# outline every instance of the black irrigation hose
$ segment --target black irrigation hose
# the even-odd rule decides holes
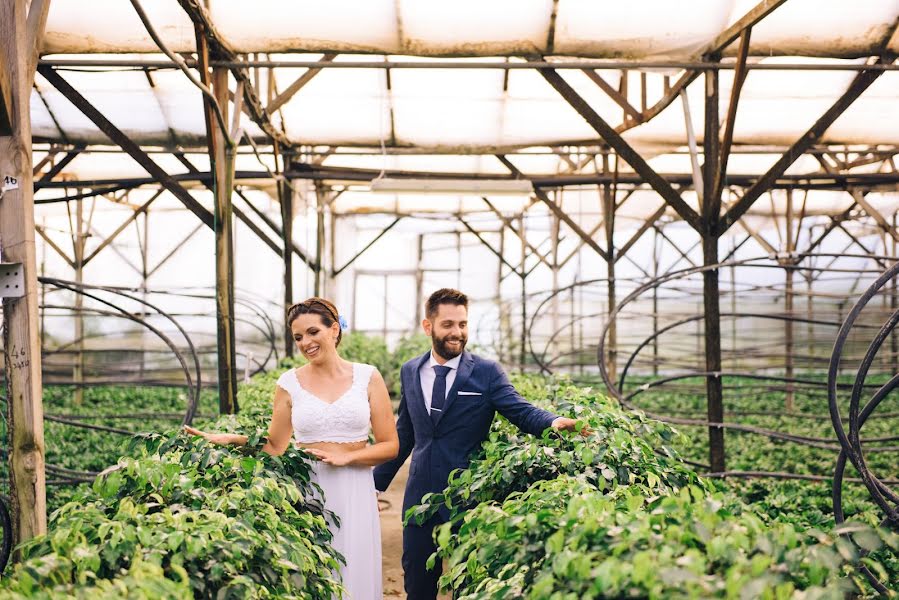
[[[627,373],[629,369],[639,352],[662,334],[683,325],[704,319],[704,314],[690,316],[667,325],[647,338],[636,347],[623,367],[618,383],[620,389],[623,389]],[[760,313],[740,313],[722,312],[720,316],[734,319],[749,318],[755,318],[794,322],[808,324],[822,325],[838,327],[842,324],[838,321],[827,321],[788,316]]]
[[[125,314],[129,314],[121,308],[90,294],[85,294],[84,289],[96,289],[119,295],[148,307],[163,316],[175,326],[186,342],[192,355],[196,377],[196,385],[193,384],[193,380],[182,356],[164,335],[143,320],[139,322],[155,333],[170,346],[184,369],[191,400],[189,401],[183,424],[190,424],[199,404],[201,384],[201,370],[195,346],[181,325],[170,315],[156,306],[120,288],[105,286],[90,286],[53,278],[39,277],[38,280],[42,283],[49,283],[92,298]],[[72,287],[80,288],[80,292]]]
[[[895,528],[899,523],[899,514],[890,502],[899,503],[899,496],[886,486],[886,482],[875,477],[870,471],[864,457],[859,434],[864,422],[889,393],[899,387],[899,373],[882,386],[859,412],[859,407],[864,381],[879,349],[887,337],[894,331],[899,320],[899,310],[893,313],[872,341],[859,368],[850,398],[849,417],[849,435],[845,431],[838,404],[836,378],[846,341],[856,321],[867,304],[886,283],[899,276],[899,262],[890,267],[858,299],[846,318],[834,344],[828,375],[828,403],[832,424],[842,447],[835,469],[832,497],[835,520],[839,525],[846,520],[842,505],[842,486],[847,458],[852,462],[876,504],[885,512],[886,518],[881,525],[891,522]],[[875,589],[885,596],[889,591],[866,566],[860,565],[860,569]]]
[[[733,470],[735,471],[715,472],[702,473],[702,477],[711,478],[727,478],[731,477],[746,478],[769,478],[791,480],[791,479],[824,482],[830,482],[834,480],[834,476],[803,474],[799,474],[787,472],[751,471],[747,471]],[[852,483],[864,483],[863,478],[845,478],[842,480]],[[884,480],[881,483],[899,484],[899,479],[890,479]]]
[[[186,379],[189,397],[187,412],[185,416],[186,424],[190,424],[188,418],[192,418],[192,414],[196,411],[196,403],[199,396],[199,387],[195,389],[191,375],[183,356],[172,340],[161,331],[143,319],[118,307],[111,303],[107,302],[92,294],[81,292],[87,297],[98,301],[115,309],[111,311],[94,308],[81,308],[82,312],[87,312],[103,316],[111,316],[124,318],[144,326],[159,337],[170,349],[180,363]]]
[[[79,428],[91,430],[102,431],[110,433],[114,433],[119,435],[132,436],[138,432],[100,425],[95,425],[76,420],[59,417],[45,414],[44,419],[48,421],[60,423]]]
[[[878,479],[870,472],[862,450],[862,443],[895,441],[899,436],[887,436],[862,440],[861,427],[887,395],[899,386],[899,373],[882,386],[865,383],[867,375],[885,341],[899,326],[899,312],[895,308],[881,328],[856,322],[863,309],[884,285],[899,275],[899,266],[894,257],[879,257],[895,263],[885,272],[877,270],[878,278],[857,301],[845,318],[837,321],[750,312],[725,312],[721,317],[769,319],[840,328],[828,365],[826,384],[799,378],[740,373],[717,373],[699,372],[663,377],[642,385],[627,395],[622,392],[628,371],[636,362],[641,351],[665,333],[705,317],[701,315],[687,315],[641,341],[628,358],[616,386],[610,379],[605,358],[605,346],[610,327],[624,308],[647,291],[678,279],[732,266],[761,267],[813,272],[850,272],[860,277],[869,270],[839,270],[830,268],[833,262],[824,269],[794,265],[756,265],[758,258],[686,269],[651,280],[632,291],[607,315],[605,325],[596,348],[596,364],[602,379],[610,393],[626,407],[634,408],[630,400],[639,394],[664,384],[684,379],[711,376],[774,381],[779,381],[790,386],[822,386],[826,388],[830,416],[837,440],[793,435],[750,426],[726,423],[711,423],[705,419],[684,419],[645,412],[648,416],[667,422],[708,427],[723,427],[820,448],[838,450],[839,454],[833,476],[757,471],[728,471],[721,473],[706,473],[707,477],[769,478],[832,482],[835,521],[840,524],[845,521],[842,505],[842,485],[844,481],[864,484],[875,502],[886,514],[884,522],[899,526],[899,496],[888,486],[899,483],[896,479]],[[852,327],[858,330],[878,330],[862,359],[852,384],[837,383],[839,366]],[[544,306],[551,300],[551,295],[538,307],[528,329],[531,354],[543,372],[551,372],[548,367],[560,357],[547,360],[546,353],[553,340],[547,343],[540,356],[533,348],[533,327]],[[847,435],[837,406],[837,391],[851,389]],[[776,356],[767,349],[773,347],[774,342],[762,343],[740,354],[755,359]],[[863,564],[858,568],[879,592],[886,593],[887,589]],[[849,478],[844,476],[847,459],[853,464],[861,477]],[[861,395],[869,389],[876,389],[872,398],[861,409]],[[895,452],[896,447],[867,448],[865,452]],[[842,318],[844,306],[841,302],[834,313]],[[696,293],[687,286],[678,286],[684,294]],[[819,357],[807,356],[810,365],[820,361]],[[708,467],[692,461],[686,461],[698,467]],[[765,333],[756,333],[761,342]],[[689,304],[683,297],[678,302]]]

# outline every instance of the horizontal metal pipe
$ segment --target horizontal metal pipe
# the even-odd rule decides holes
[[[515,62],[476,60],[384,61],[373,58],[372,60],[334,61],[325,63],[318,60],[278,60],[210,61],[211,67],[240,68],[289,68],[344,69],[348,68],[395,69],[492,69],[496,70],[551,69],[575,70],[586,69],[600,70],[655,69],[708,71],[713,70],[734,70],[737,63],[721,63],[693,61],[609,60],[597,60],[527,61]],[[167,60],[103,59],[41,59],[39,65],[57,68],[122,68],[179,69],[178,64]],[[899,64],[816,63],[748,63],[744,68],[752,70],[795,71],[852,71],[875,70],[886,71],[899,70]],[[185,61],[188,66],[196,68],[198,61],[191,59]]]

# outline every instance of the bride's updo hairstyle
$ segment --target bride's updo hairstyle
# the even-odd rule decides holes
[[[302,314],[317,314],[321,319],[325,327],[331,327],[335,322],[340,323],[340,318],[337,309],[333,303],[323,298],[317,297],[312,297],[293,305],[287,310],[287,325],[289,329],[294,321]],[[339,346],[342,336],[342,327],[339,326],[339,332],[335,343],[335,347]]]

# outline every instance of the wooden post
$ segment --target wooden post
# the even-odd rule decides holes
[[[899,372],[899,335],[894,331],[890,338],[890,343],[891,367],[893,373]],[[891,311],[895,312],[899,306],[899,282],[896,277],[891,280],[890,301]],[[892,252],[891,257],[898,257],[899,246],[895,237],[891,237]],[[895,231],[899,225],[899,219],[894,212],[892,226]]]
[[[701,232],[704,265],[709,266],[719,263],[718,249],[719,235],[718,228],[721,206],[721,191],[714,188],[719,172],[719,82],[717,69],[705,72],[705,129],[704,133],[703,198],[701,209]],[[705,369],[709,374],[706,378],[708,422],[721,424],[724,420],[722,380],[719,374],[721,370],[720,315],[719,275],[716,268],[703,273],[704,287]],[[718,426],[709,426],[710,465],[712,473],[726,471],[724,429]]]
[[[616,275],[615,262],[616,258],[613,240],[615,213],[615,198],[610,186],[606,184],[602,189],[603,222],[605,229],[606,244],[607,286],[607,317],[610,321],[609,326],[609,339],[608,352],[606,358],[607,371],[612,382],[617,380],[616,366],[617,362],[617,320],[612,317],[617,304]],[[608,155],[604,153],[604,171],[608,171],[606,163]]]
[[[560,227],[561,219],[556,215],[551,215],[551,227],[550,238],[551,242],[552,272],[552,303],[551,307],[552,325],[552,335],[555,335],[560,329],[560,306],[558,290],[559,290],[559,243]],[[552,350],[553,355],[558,355],[561,345],[561,337],[553,337]]]
[[[417,234],[416,268],[415,273],[415,295],[414,304],[415,308],[414,319],[410,331],[413,333],[417,331],[424,317],[424,303],[423,272],[422,268],[423,258],[423,234]]]
[[[519,232],[521,244],[521,261],[519,274],[521,282],[521,321],[520,337],[519,341],[520,345],[520,370],[524,370],[526,363],[527,317],[527,303],[526,270],[525,263],[527,256],[527,248],[524,212],[520,217],[520,221]]]
[[[76,353],[73,366],[74,402],[77,406],[83,404],[84,348],[84,325],[83,304],[84,296],[76,291],[74,301],[74,330],[75,342],[74,349]],[[78,199],[76,203],[75,231],[73,233],[75,282],[80,291],[83,280],[85,245],[87,237],[84,220],[84,199]]]
[[[207,121],[213,145],[213,166],[215,178],[214,194],[215,200],[216,309],[217,315],[218,381],[220,414],[229,414],[237,412],[237,392],[234,303],[233,221],[231,200],[234,163],[234,155],[229,142],[211,114],[212,110],[207,102]],[[229,91],[228,84],[229,71],[222,67],[215,67],[212,74],[212,88],[218,104],[223,114],[225,122],[228,122]]]
[[[282,258],[284,266],[284,306],[285,312],[293,303],[293,253],[292,249],[293,241],[293,191],[288,182],[285,180],[278,183],[278,192],[282,223],[283,240]],[[290,357],[294,356],[295,350],[295,345],[292,332],[286,326],[286,316],[285,314],[284,343],[285,356]],[[285,155],[282,158],[282,164],[286,171],[289,164],[289,157]]]
[[[652,324],[653,344],[653,375],[658,377],[659,371],[659,364],[658,321],[659,314],[658,295],[658,285],[652,287]],[[653,279],[659,278],[660,245],[658,228],[654,227],[652,262],[652,267]]]
[[[792,380],[794,373],[794,324],[792,320],[794,305],[794,266],[795,262],[792,255],[795,250],[795,243],[793,231],[793,222],[794,218],[792,190],[787,188],[786,193],[785,235],[786,252],[791,255],[783,261],[785,268],[785,298],[784,311],[787,318],[784,322],[785,328],[785,347],[784,352],[786,385],[784,410],[789,413],[794,410],[795,391]]]
[[[314,296],[322,296],[323,261],[325,234],[324,211],[327,197],[327,193],[322,186],[316,186],[316,241],[315,258],[316,266],[314,269]]]
[[[3,300],[3,343],[9,435],[10,485],[14,543],[20,543],[47,532],[40,341],[38,331],[38,302],[33,194],[32,141],[29,103],[37,55],[37,47],[46,19],[47,4],[36,0],[31,5],[32,19],[26,19],[26,0],[6,0],[0,3],[0,87],[4,88],[0,98],[9,117],[9,135],[0,136],[0,184],[6,177],[15,178],[17,187],[5,191],[0,202],[0,256],[5,263],[22,263],[25,283],[24,297]],[[10,180],[5,182],[7,188],[13,187]]]

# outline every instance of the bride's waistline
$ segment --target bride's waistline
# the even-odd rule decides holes
[[[363,440],[349,441],[327,441],[303,442],[294,440],[293,444],[296,448],[300,448],[328,450],[338,452],[352,452],[364,448],[368,443],[368,439]]]

